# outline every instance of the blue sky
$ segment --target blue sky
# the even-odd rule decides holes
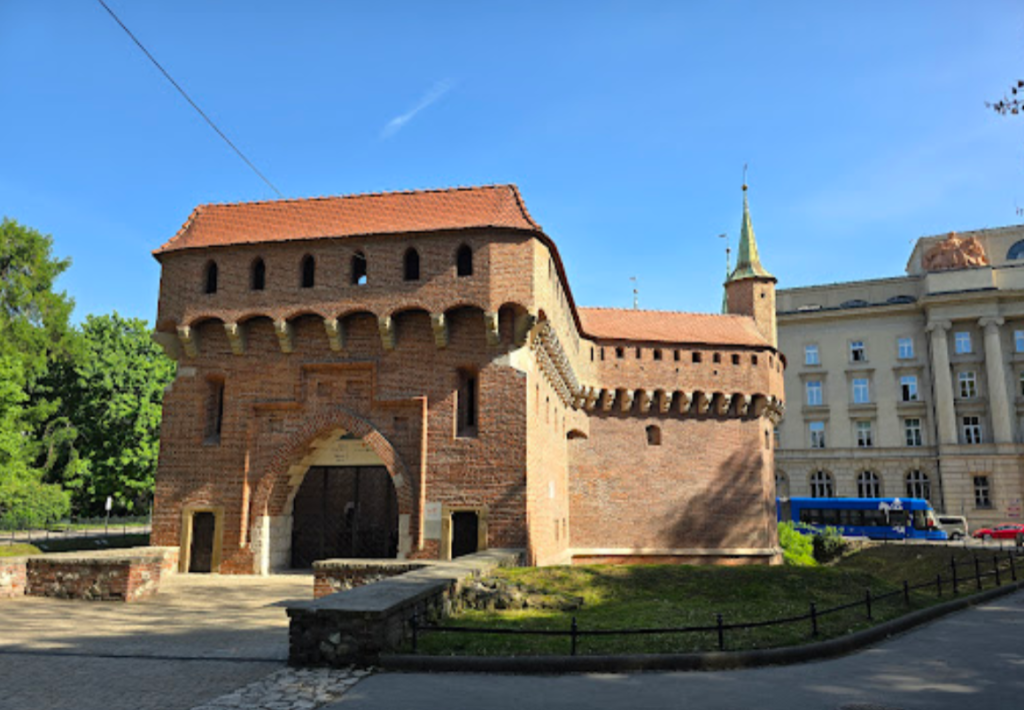
[[[632,275],[639,278],[641,308],[717,311],[724,268],[723,231],[735,242],[740,227],[742,166],[749,163],[750,202],[763,261],[784,287],[900,274],[916,236],[1021,222],[1014,207],[1024,207],[1024,117],[1000,117],[984,107],[1024,73],[1024,5],[1018,2],[518,2],[312,2],[107,0],[123,21],[247,156],[288,197],[510,182],[518,184],[533,215],[560,247],[578,304],[629,307]],[[76,318],[114,310],[153,321],[160,270],[149,252],[171,237],[199,203],[267,199],[275,196],[178,95],[98,3],[88,0],[1,0],[0,25],[0,213],[54,236],[56,253],[74,260],[60,284],[77,300]]]

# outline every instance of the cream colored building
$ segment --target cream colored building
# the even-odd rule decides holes
[[[1024,225],[918,239],[902,277],[779,290],[777,304],[779,347],[788,360],[785,377],[786,415],[777,432],[776,478],[779,495],[926,496],[937,510],[968,516],[972,529],[993,523],[1021,520],[1021,502],[1024,497]]]

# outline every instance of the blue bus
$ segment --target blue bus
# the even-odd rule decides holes
[[[817,529],[829,526],[839,528],[844,536],[855,536],[873,539],[902,539],[947,540],[947,533],[938,527],[933,510],[927,500],[912,498],[817,498],[794,497],[790,498],[777,498],[777,520],[804,524]]]

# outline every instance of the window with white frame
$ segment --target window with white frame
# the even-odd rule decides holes
[[[954,350],[956,354],[968,354],[972,352],[971,333],[964,331],[954,333]]]
[[[824,422],[816,421],[814,422],[809,422],[810,448],[823,449],[825,448],[825,427]]]
[[[928,475],[916,469],[909,472],[906,477],[906,492],[908,497],[929,500],[931,496],[930,481]]]
[[[1024,330],[1014,330],[1014,336],[1015,352],[1021,353],[1024,352]]]
[[[921,420],[917,418],[908,418],[904,420],[905,441],[907,446],[914,447],[918,447],[922,446],[922,435]]]
[[[960,398],[968,399],[977,397],[977,380],[975,371],[965,371],[959,373],[958,377]]]
[[[876,498],[881,497],[881,490],[880,479],[874,472],[865,470],[858,474],[857,483],[858,497],[865,498]]]
[[[991,508],[992,506],[989,481],[989,477],[985,475],[973,476],[975,504],[975,508]]]
[[[980,418],[979,416],[963,416],[962,421],[963,440],[965,444],[978,444],[982,443],[982,432]]]
[[[823,404],[822,391],[822,382],[818,380],[811,380],[806,383],[806,387],[807,405],[812,406],[818,406]]]
[[[869,382],[867,378],[854,378],[852,385],[853,402],[856,404],[865,404],[870,402]]]
[[[785,472],[777,470],[775,474],[776,496],[784,498],[789,497],[790,491],[789,481]]]
[[[833,497],[834,489],[832,477],[829,473],[820,470],[813,473],[810,479],[810,485],[811,497],[816,498],[828,498]]]
[[[804,352],[805,350],[805,365],[816,365],[820,364],[818,345],[814,344],[809,345],[805,345]]]
[[[917,401],[918,399],[917,377],[913,375],[909,375],[900,377],[901,393],[901,401],[908,402]]]
[[[869,447],[873,446],[873,431],[872,422],[868,421],[857,421],[855,425],[856,431],[856,441],[858,447]]]
[[[898,359],[911,359],[915,357],[913,339],[908,337],[903,337],[898,339]]]
[[[866,353],[864,341],[850,341],[850,358],[851,362],[862,362],[866,361]]]

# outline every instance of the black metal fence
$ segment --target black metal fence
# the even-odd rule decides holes
[[[118,516],[107,519],[103,517],[91,518],[76,518],[54,522],[43,528],[26,529],[5,526],[0,522],[0,544],[28,543],[33,544],[54,540],[61,540],[77,538],[100,538],[112,536],[138,534],[147,534],[151,532],[151,518],[147,515],[142,516]]]
[[[811,638],[819,636],[819,622],[823,617],[859,607],[864,608],[865,620],[873,620],[874,605],[892,600],[901,599],[908,608],[911,604],[911,592],[922,590],[934,590],[940,599],[946,592],[957,597],[966,586],[977,592],[983,591],[987,579],[994,578],[995,587],[1018,580],[1017,551],[1009,551],[1002,553],[993,553],[992,561],[983,563],[977,555],[970,562],[959,562],[951,556],[947,578],[945,570],[938,572],[934,578],[917,584],[904,580],[900,589],[876,595],[869,588],[865,589],[863,596],[848,603],[824,609],[818,609],[815,602],[809,602],[807,614],[754,622],[726,623],[723,614],[716,613],[714,625],[677,627],[619,629],[581,629],[574,615],[568,629],[504,629],[422,624],[415,613],[411,620],[412,653],[418,653],[419,635],[426,633],[439,633],[570,637],[569,654],[576,656],[579,640],[588,637],[596,637],[704,633],[716,635],[718,651],[727,651],[726,636],[728,632],[791,624],[806,624]]]

